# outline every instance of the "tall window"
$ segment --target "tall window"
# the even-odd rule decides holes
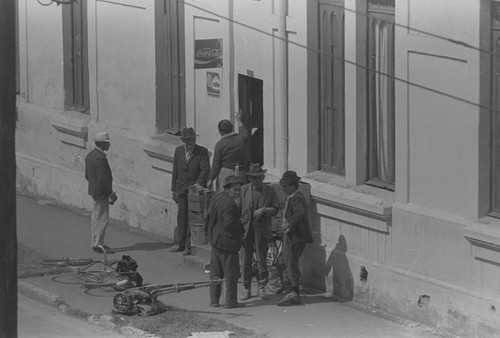
[[[88,45],[87,22],[87,0],[73,1],[71,5],[63,5],[63,39],[64,61],[64,75],[65,105],[66,107],[84,112],[88,110],[89,104],[89,83],[88,60]]]
[[[395,170],[395,100],[394,71],[395,67],[394,60],[394,8],[395,0],[370,0],[368,10],[368,69],[367,73],[368,107],[368,183],[394,190]]]
[[[340,175],[344,175],[344,54],[344,14],[343,1],[338,2],[326,1],[320,1],[319,7],[320,23],[320,83],[321,92],[320,121],[320,162],[322,170],[329,171]]]
[[[176,133],[185,123],[185,69],[184,6],[183,1],[173,0],[163,0],[159,1],[155,1],[156,29],[156,85],[157,111],[156,116],[158,132],[172,131]]]
[[[496,9],[500,10],[500,2],[492,2],[493,7],[494,5],[492,12],[492,28],[491,32],[492,40],[492,52],[493,52],[491,77],[492,93],[492,106],[493,110],[492,118],[493,124],[492,131],[493,135],[492,144],[492,169],[493,173],[492,178],[492,205],[491,207],[493,216],[500,217],[500,12]]]

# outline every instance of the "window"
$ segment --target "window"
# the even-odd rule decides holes
[[[63,5],[63,39],[64,61],[64,71],[65,107],[85,112],[89,107],[89,83],[88,60],[88,45],[87,22],[87,0],[73,1],[71,5]]]
[[[169,131],[177,132],[185,123],[185,69],[184,6],[182,1],[172,0],[162,0],[160,1],[155,1],[156,25],[156,76],[157,90],[156,94],[157,106],[157,129],[159,133]]]
[[[394,56],[394,8],[395,0],[369,0],[367,31],[368,32],[367,89],[368,101],[367,105],[368,115],[368,183],[393,190],[395,177],[395,87],[394,75],[395,71]]]
[[[500,29],[500,12],[496,10],[500,8],[500,2],[492,2],[492,5],[496,7],[492,11],[492,27],[491,32],[492,42],[491,47],[493,54],[492,60],[491,81],[492,93],[491,97],[493,127],[492,128],[492,168],[493,172],[492,179],[493,182],[492,187],[492,205],[491,207],[493,216],[500,217],[500,111]]]
[[[344,87],[344,9],[342,3],[320,2],[319,6],[320,24],[320,60],[319,67],[321,96],[320,100],[320,169],[342,175],[344,174]]]

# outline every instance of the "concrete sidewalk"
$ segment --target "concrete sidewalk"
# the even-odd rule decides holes
[[[239,309],[215,309],[209,306],[208,288],[200,288],[182,292],[160,296],[159,300],[169,305],[189,310],[202,315],[225,320],[237,326],[250,329],[259,334],[266,334],[271,337],[443,337],[438,331],[408,322],[399,323],[378,314],[362,310],[351,304],[339,303],[324,294],[303,294],[303,305],[290,307],[279,307],[275,305],[281,296],[273,295],[270,300],[262,301],[254,297],[245,302],[247,307]],[[40,253],[53,258],[72,257],[92,257],[97,255],[89,248],[90,232],[89,214],[63,207],[49,201],[37,200],[18,194],[17,203],[17,231],[18,241]],[[119,258],[123,254],[129,255],[139,263],[138,269],[147,284],[157,284],[205,281],[209,278],[201,268],[202,264],[196,264],[196,255],[187,259],[179,253],[170,253],[168,249],[171,245],[165,240],[153,235],[125,226],[110,225],[106,234],[106,242],[116,251],[109,258]],[[92,314],[110,314],[113,308],[112,300],[116,292],[105,288],[85,290],[76,284],[60,284],[54,276],[24,279],[20,291],[33,298],[53,299],[54,306],[60,304]],[[29,292],[30,288],[43,291],[44,295],[40,296],[39,292]]]

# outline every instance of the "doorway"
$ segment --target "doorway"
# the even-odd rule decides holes
[[[238,77],[238,82],[239,110],[243,120],[243,122],[251,135],[249,143],[247,148],[249,163],[259,163],[262,167],[264,164],[264,137],[263,114],[263,81],[255,78],[239,74]]]

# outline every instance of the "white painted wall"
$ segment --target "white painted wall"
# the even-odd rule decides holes
[[[398,2],[396,20],[402,25],[410,25],[415,31],[396,26],[396,76],[411,83],[407,84],[396,80],[397,172],[396,190],[398,199],[426,207],[472,218],[477,217],[478,184],[479,114],[479,53],[474,49],[464,47],[461,42],[474,46],[479,46],[479,3],[463,0],[454,3],[450,11],[451,2],[435,2],[429,1],[418,1]],[[430,37],[422,32],[436,35]],[[459,43],[453,43],[448,39],[453,39]],[[460,100],[465,100],[473,104],[467,103]]]
[[[147,135],[154,135],[156,119],[155,102],[155,71],[154,8],[153,3],[145,2],[140,7],[135,5],[126,6],[118,3],[96,1],[95,6],[95,37],[91,37],[96,41],[96,54],[91,56],[95,61],[95,78],[97,82],[96,109],[96,121],[102,124],[128,129]],[[88,5],[93,5],[91,0]]]
[[[232,82],[229,72],[229,66],[231,61],[228,22],[222,18],[228,18],[228,1],[186,1],[185,9],[186,73],[186,125],[194,127],[199,136],[197,142],[212,149],[220,137],[217,127],[218,122],[222,119],[230,119],[231,115],[229,107]],[[197,39],[223,39],[223,68],[194,69],[194,44]],[[216,71],[220,73],[221,79],[221,92],[219,97],[207,95],[207,71]],[[196,6],[192,8],[189,4]],[[203,8],[203,10],[198,9],[197,7]]]
[[[30,102],[51,109],[62,109],[64,101],[63,70],[62,37],[62,10],[55,6],[42,7],[37,1],[27,1],[25,5],[20,7],[20,11],[24,11],[27,24],[25,34],[22,38],[26,44],[22,47],[29,46],[29,53],[22,53],[20,56],[21,63],[25,63],[26,73],[23,77],[29,97]]]

